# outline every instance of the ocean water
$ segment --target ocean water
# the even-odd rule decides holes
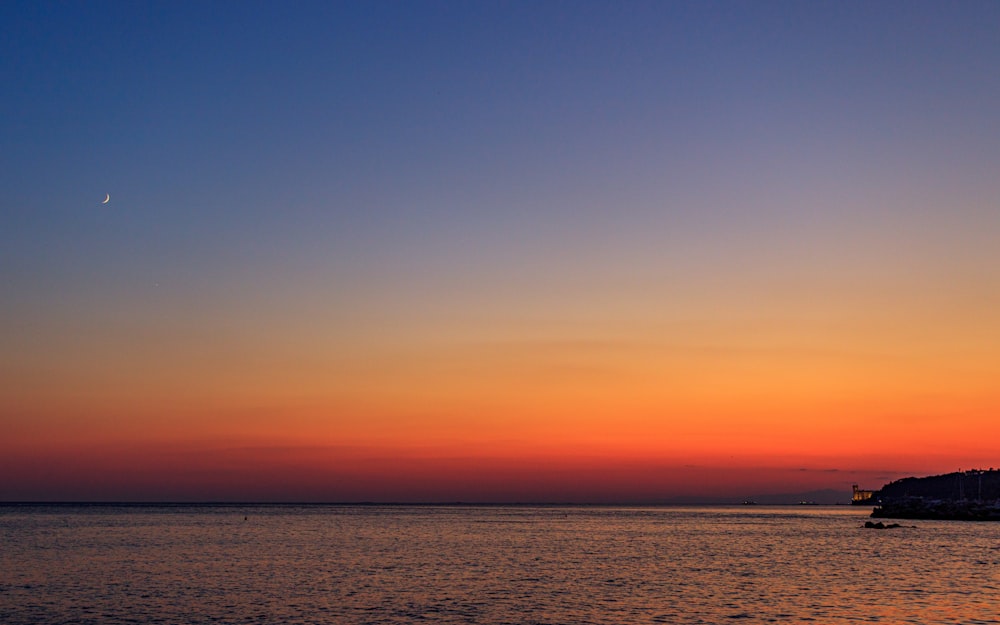
[[[347,624],[469,623],[481,624],[814,623],[1000,623],[1000,524],[916,521],[894,530],[862,529],[868,509],[813,506],[647,507],[127,506],[0,506],[0,624],[72,623],[324,623]]]

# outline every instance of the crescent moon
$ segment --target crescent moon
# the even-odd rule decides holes
[[[100,203],[105,204],[106,204],[109,202],[110,198],[110,194],[106,194],[106,198]]]

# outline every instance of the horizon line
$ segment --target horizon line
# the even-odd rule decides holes
[[[419,502],[396,501],[390,502],[364,501],[332,501],[328,502],[318,501],[171,501],[167,500],[137,501],[91,500],[40,500],[0,501],[0,506],[126,506],[130,507],[153,506],[167,507],[176,506],[234,507],[243,506],[285,506],[378,507],[577,507],[622,507],[626,506],[645,507],[736,506],[833,506],[852,505],[849,499],[841,503],[798,502],[788,503],[755,502],[751,501],[734,501],[640,502],[507,502],[489,501],[485,502],[463,501]]]

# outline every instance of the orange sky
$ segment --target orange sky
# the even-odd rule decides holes
[[[992,4],[610,4],[454,3],[440,11],[421,5],[275,4],[203,13],[183,4],[150,16],[148,6],[9,7],[9,37],[0,43],[3,207],[0,211],[0,500],[103,499],[379,501],[674,501],[878,486],[896,477],[1000,465],[1000,247],[999,24]]]
[[[829,313],[818,319],[789,305],[772,321],[742,309],[719,308],[718,319],[671,323],[599,324],[584,314],[572,324],[489,324],[489,335],[478,326],[407,329],[401,324],[357,329],[350,337],[277,328],[237,337],[221,324],[219,336],[175,334],[175,328],[100,328],[78,345],[38,342],[4,375],[3,410],[7,415],[4,442],[5,498],[126,498],[449,501],[453,500],[668,501],[701,496],[710,499],[827,488],[845,491],[856,481],[871,488],[901,475],[990,465],[1000,427],[994,418],[1000,399],[992,384],[998,373],[991,319],[944,323],[938,312],[911,313],[894,324],[870,314],[862,321]]]

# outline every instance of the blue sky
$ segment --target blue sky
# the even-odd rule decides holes
[[[916,410],[928,379],[940,374],[942,403],[965,407],[958,418],[979,424],[1000,402],[988,393],[989,356],[1000,341],[992,313],[1000,299],[1000,182],[995,169],[1000,159],[1000,4],[993,2],[530,2],[72,3],[9,2],[0,7],[0,188],[0,283],[3,289],[0,418],[38,437],[62,423],[84,423],[71,409],[77,386],[105,395],[86,409],[111,414],[122,387],[149,388],[147,413],[187,384],[212,386],[198,362],[238,379],[244,362],[262,379],[286,380],[267,392],[328,407],[330,441],[364,429],[330,397],[377,403],[375,389],[417,386],[419,364],[488,359],[470,346],[510,341],[527,362],[554,344],[575,346],[557,358],[570,362],[580,345],[681,345],[667,355],[595,355],[595,369],[676,370],[686,353],[726,353],[765,346],[785,355],[759,364],[765,371],[810,371],[810,354],[844,352],[877,369],[878,393],[848,367],[819,372],[799,389],[778,374],[761,382],[768,397],[786,391],[829,432],[834,390],[852,398],[859,419]],[[228,388],[185,404],[193,439],[216,410],[258,409],[253,394]],[[758,424],[758,397],[750,392],[747,411],[723,417],[709,399],[689,399],[692,411],[764,433],[791,414]],[[400,403],[425,401],[426,428],[466,440],[443,390],[438,403],[399,391]],[[638,389],[617,390],[637,414],[664,414],[663,432],[672,431],[669,396],[634,407]],[[745,388],[721,359],[704,366],[718,373],[720,388]],[[489,412],[502,403],[487,390],[469,401]],[[432,383],[465,389],[466,378],[441,375]],[[99,432],[114,432],[116,420],[95,417]],[[945,423],[947,410],[936,406],[926,423]],[[631,437],[650,439],[635,415]],[[483,373],[483,389],[507,383]],[[593,427],[613,429],[610,415]]]

